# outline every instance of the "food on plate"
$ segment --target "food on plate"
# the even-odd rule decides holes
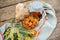
[[[28,32],[28,34],[33,34],[35,36],[39,35],[37,34],[39,33],[35,30],[30,30],[32,31]]]
[[[31,15],[28,16],[23,19],[22,18],[22,23],[25,28],[28,29],[34,29],[32,28],[36,27],[37,23],[38,23],[39,19]]]
[[[16,21],[18,21],[24,18],[25,15],[29,15],[28,8],[25,8],[24,4],[23,3],[19,3],[18,5],[17,3],[16,10]]]
[[[41,18],[42,16],[43,15],[39,12],[31,12],[32,15],[33,13],[33,15],[38,17]]]
[[[25,40],[32,40],[30,37],[26,37]]]
[[[28,30],[21,26],[21,23],[16,23],[18,24],[12,24],[10,28],[9,26],[5,31],[3,35],[4,36],[4,40],[33,40],[35,35],[37,34],[37,31],[33,30]]]
[[[22,21],[23,26],[27,29],[31,29],[35,28],[38,22],[42,16],[43,15],[39,12],[29,12],[28,8],[25,7],[23,3],[21,3],[17,5],[16,8],[16,22],[19,22],[21,19]],[[28,17],[25,17],[26,16]]]
[[[42,18],[42,14],[39,12],[33,11],[35,12],[31,12],[28,10],[29,9],[25,7],[23,3],[19,3],[16,7],[16,15],[14,20],[17,21],[13,23],[13,21],[10,26],[10,27],[7,28],[3,34],[4,38],[4,40],[34,40],[34,37],[38,35],[38,32],[36,30],[32,30],[38,25],[38,21],[39,23],[41,16]]]
[[[40,15],[40,12],[32,12],[33,15],[38,16]]]

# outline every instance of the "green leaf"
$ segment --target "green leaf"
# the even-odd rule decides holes
[[[14,40],[18,40],[18,36],[17,33],[14,33],[13,36],[14,36]]]
[[[11,40],[11,38],[6,39],[9,40]]]
[[[15,22],[15,18],[13,18],[12,20],[11,18],[11,23],[14,23]]]

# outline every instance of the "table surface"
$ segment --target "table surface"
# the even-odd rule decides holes
[[[15,10],[16,4],[22,2],[20,3],[24,2],[29,1],[31,0],[0,0],[0,26],[1,26],[5,23],[10,22],[10,19],[15,17]],[[43,1],[52,5],[53,8],[55,9],[57,18],[57,26],[52,34],[48,39],[49,40],[60,40],[60,3],[59,5],[60,1],[60,0],[40,0],[38,1]],[[6,22],[6,20],[7,20],[7,21]]]

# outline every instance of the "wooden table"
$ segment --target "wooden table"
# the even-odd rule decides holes
[[[1,26],[5,23],[10,22],[10,20],[9,19],[14,17],[15,15],[15,8],[16,4],[21,2],[30,1],[28,0],[0,0],[0,26]],[[60,1],[60,0],[40,0],[38,1],[43,1],[48,3],[51,4],[54,9],[55,9],[57,18],[57,26],[52,34],[48,39],[49,40],[60,40],[60,3],[59,5]],[[6,20],[8,21],[5,21]]]

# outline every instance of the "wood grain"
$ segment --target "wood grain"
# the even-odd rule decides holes
[[[21,2],[28,1],[30,0],[0,0],[0,8],[4,8],[9,6],[14,5]]]
[[[6,8],[0,9],[1,16],[1,20],[9,19],[14,17],[15,15],[15,5],[7,7]]]

